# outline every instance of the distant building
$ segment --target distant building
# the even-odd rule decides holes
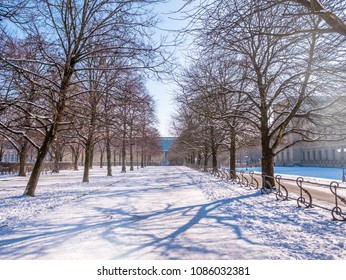
[[[313,143],[300,143],[293,146],[285,150],[278,154],[275,158],[275,164],[279,166],[304,166],[327,167],[346,167],[346,145],[343,143],[339,143],[331,142],[333,143],[323,142],[315,142]]]
[[[282,145],[284,146],[291,145],[276,155],[274,161],[276,165],[283,166],[292,166],[333,167],[346,167],[346,140],[340,140],[340,131],[345,130],[344,123],[336,124],[339,120],[334,120],[334,124],[332,123],[330,118],[323,119],[323,114],[328,115],[336,111],[343,110],[346,105],[342,99],[337,102],[338,106],[328,107],[319,110],[320,119],[316,119],[318,123],[325,123],[319,129],[324,129],[329,128],[323,132],[325,140],[319,141],[302,141],[302,134],[303,134],[312,139],[323,135],[315,135],[310,128],[311,124],[304,119],[299,119],[292,123],[292,127],[297,128],[299,133],[290,133],[282,139]],[[309,103],[304,104],[305,110],[307,113],[312,108],[324,107],[325,103],[331,102],[330,97],[319,97],[317,98],[310,98]],[[275,111],[280,113],[282,105],[285,111],[286,105],[284,104],[276,104]],[[333,132],[329,131],[332,127],[338,127],[337,131]]]
[[[12,163],[18,162],[18,154],[16,150],[12,148],[5,148],[2,152],[2,158],[1,162]]]
[[[160,146],[161,158],[160,165],[166,166],[169,165],[169,159],[168,155],[171,147],[173,143],[176,139],[176,137],[160,137],[159,140]]]
[[[277,155],[274,160],[275,164],[279,166],[300,166],[323,167],[346,167],[346,142],[341,140],[342,141],[325,141],[303,142],[299,142],[288,148],[284,150]],[[286,144],[294,141],[296,136],[290,135],[284,140]]]

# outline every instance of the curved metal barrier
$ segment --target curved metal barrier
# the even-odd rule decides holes
[[[262,181],[261,193],[265,194],[269,194],[273,191],[275,186],[272,186],[274,185],[270,182],[271,181],[269,180],[274,178],[269,176],[262,174],[261,173]]]
[[[250,171],[249,174],[251,178],[250,185],[253,189],[257,189],[259,188],[259,184],[258,180],[254,178],[254,171]]]
[[[230,171],[229,171],[231,175],[231,181],[234,183],[238,183],[239,185],[241,181],[239,177],[236,172],[237,171],[232,170]]]
[[[241,175],[241,186],[245,188],[249,188],[249,183],[248,179],[244,176],[245,171],[241,171],[240,173]]]
[[[256,190],[260,189],[261,193],[266,194],[275,194],[277,200],[287,201],[288,200],[296,200],[298,208],[308,208],[317,207],[331,212],[332,218],[335,221],[346,221],[346,211],[340,207],[346,207],[346,187],[340,187],[339,183],[335,181],[331,182],[329,185],[305,181],[303,177],[299,177],[295,179],[284,178],[280,175],[273,177],[261,174],[256,174],[252,171],[247,173],[244,171],[237,172],[233,170],[215,170],[217,171],[208,170],[210,174],[223,180],[237,184],[244,188],[251,190]],[[335,204],[332,209],[312,201],[317,201],[312,197],[316,194],[311,190],[320,191],[322,188],[329,189],[331,193],[326,193],[329,198],[328,203]],[[343,189],[345,191],[342,196],[339,191],[339,190]],[[319,199],[321,200],[321,193]]]
[[[275,175],[275,179],[278,185],[278,189],[276,193],[276,196],[277,200],[284,200],[282,201],[288,200],[288,191],[286,187],[281,183],[282,179],[281,175],[277,175],[276,177]]]
[[[346,212],[343,212],[339,205],[338,201],[340,200],[342,202],[346,205],[346,199],[337,194],[337,191],[339,187],[339,183],[338,183],[334,181],[330,183],[330,189],[333,194],[334,194],[335,200],[335,207],[331,210],[332,214],[333,220],[344,221],[346,221]]]
[[[312,208],[312,197],[309,191],[304,188],[303,187],[304,178],[302,177],[298,177],[296,180],[296,182],[298,186],[300,189],[300,196],[297,200],[298,207],[302,207],[305,206],[305,208]],[[304,194],[305,192],[306,196],[304,198]],[[306,199],[307,196],[308,202]]]

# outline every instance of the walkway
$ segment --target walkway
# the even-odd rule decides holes
[[[257,244],[255,239],[250,236],[244,236],[241,229],[230,215],[226,215],[219,211],[220,207],[229,200],[209,201],[186,174],[181,169],[171,168],[163,168],[156,170],[155,175],[149,169],[135,174],[127,173],[123,178],[104,188],[80,199],[37,216],[35,221],[19,227],[0,239],[1,254],[0,258],[5,259],[266,259],[271,258],[272,254],[268,252],[268,248]],[[248,198],[245,196],[236,198],[240,200]]]
[[[41,204],[38,211],[31,212],[23,219],[18,215],[7,221],[7,225],[0,229],[0,259],[88,259],[92,260],[117,259],[154,259],[158,260],[169,259],[346,259],[346,223],[331,222],[330,213],[317,209],[307,209],[297,208],[294,201],[277,201],[270,195],[263,195],[258,191],[245,189],[205,174],[183,167],[151,167],[124,174],[116,171],[111,179],[103,176],[92,177],[93,191],[68,200],[46,209]],[[26,198],[16,197],[8,193],[12,187],[5,187],[0,179],[0,195],[9,206],[0,210],[17,211],[21,209],[28,209],[42,198]],[[63,193],[77,187],[76,183],[63,183],[63,174],[60,174],[61,184],[47,185],[46,192],[53,188],[55,197],[47,196],[44,206],[52,200],[60,201]],[[78,188],[86,188],[91,185],[79,184]],[[67,174],[70,182],[74,176]],[[58,175],[53,175],[52,179],[56,180]],[[19,208],[15,208],[15,203],[20,204]]]

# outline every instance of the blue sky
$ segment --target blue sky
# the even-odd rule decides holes
[[[147,88],[156,101],[157,109],[157,113],[159,121],[159,129],[161,136],[172,136],[170,131],[171,121],[171,116],[174,111],[174,102],[172,98],[172,93],[175,87],[173,82],[159,82],[154,80],[150,80],[147,84]],[[171,0],[166,3],[162,3],[157,5],[155,9],[161,21],[159,25],[160,29],[165,29],[170,30],[179,29],[179,27],[184,26],[184,23],[175,19],[180,17],[171,13],[180,9],[184,4],[184,0]],[[183,61],[183,54],[178,50],[175,55],[178,59]],[[172,34],[167,31],[159,31],[164,35],[171,34],[168,36],[173,36]]]

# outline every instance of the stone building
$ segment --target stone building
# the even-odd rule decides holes
[[[346,167],[346,142],[343,142],[323,142],[299,143],[285,150],[278,154],[275,158],[275,164],[279,166],[304,166],[327,167]]]
[[[165,166],[170,165],[169,156],[169,152],[171,147],[173,143],[176,139],[176,137],[161,137],[159,138],[160,146],[160,154],[158,159],[161,165]]]

